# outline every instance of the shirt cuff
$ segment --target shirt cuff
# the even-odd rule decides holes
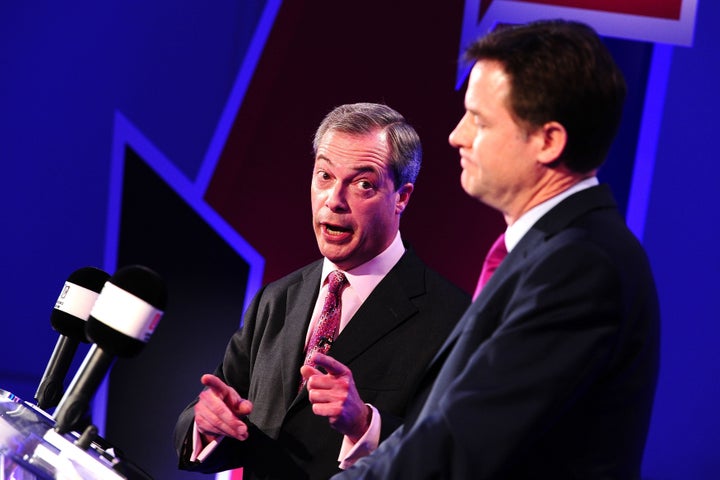
[[[206,457],[213,451],[224,437],[220,437],[210,442],[204,447],[202,447],[202,441],[201,436],[197,429],[197,424],[193,421],[193,437],[192,452],[190,458],[190,462],[203,462]]]
[[[377,409],[370,404],[366,404],[372,411],[370,424],[368,429],[362,437],[355,443],[350,440],[348,436],[344,436],[343,441],[338,459],[340,463],[339,468],[344,470],[350,467],[356,462],[362,458],[372,453],[379,445],[381,429],[381,418]]]

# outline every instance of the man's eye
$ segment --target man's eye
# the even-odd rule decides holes
[[[371,182],[364,180],[362,180],[358,182],[358,186],[363,190],[369,190],[373,188],[373,186]]]

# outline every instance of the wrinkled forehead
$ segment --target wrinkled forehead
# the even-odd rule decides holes
[[[369,133],[357,134],[334,130],[325,133],[318,144],[315,162],[326,162],[338,166],[354,166],[371,165],[384,170],[389,168],[389,160],[390,152],[386,132],[379,130]]]

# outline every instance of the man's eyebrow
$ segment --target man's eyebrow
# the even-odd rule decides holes
[[[475,108],[467,108],[466,106],[466,109],[467,113],[472,114],[470,115],[477,116],[483,118],[484,118],[484,116],[482,112],[479,109]]]
[[[354,168],[355,171],[359,173],[369,172],[372,173],[378,173],[379,169],[374,165],[366,165],[368,166],[363,166],[358,168]]]
[[[366,172],[379,174],[381,170],[377,168],[377,166],[371,164],[369,165],[365,165],[358,167],[350,167],[354,172],[359,173],[366,173]],[[336,166],[331,159],[321,154],[316,157],[315,162],[323,161],[327,163],[332,166]]]

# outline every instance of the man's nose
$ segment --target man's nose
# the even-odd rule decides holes
[[[456,148],[460,148],[463,144],[464,138],[465,140],[466,130],[464,125],[465,119],[464,115],[449,135],[448,140],[451,146]]]
[[[334,211],[339,211],[346,210],[347,208],[346,190],[343,185],[337,183],[333,188],[329,190],[327,198],[325,204],[328,208]]]

